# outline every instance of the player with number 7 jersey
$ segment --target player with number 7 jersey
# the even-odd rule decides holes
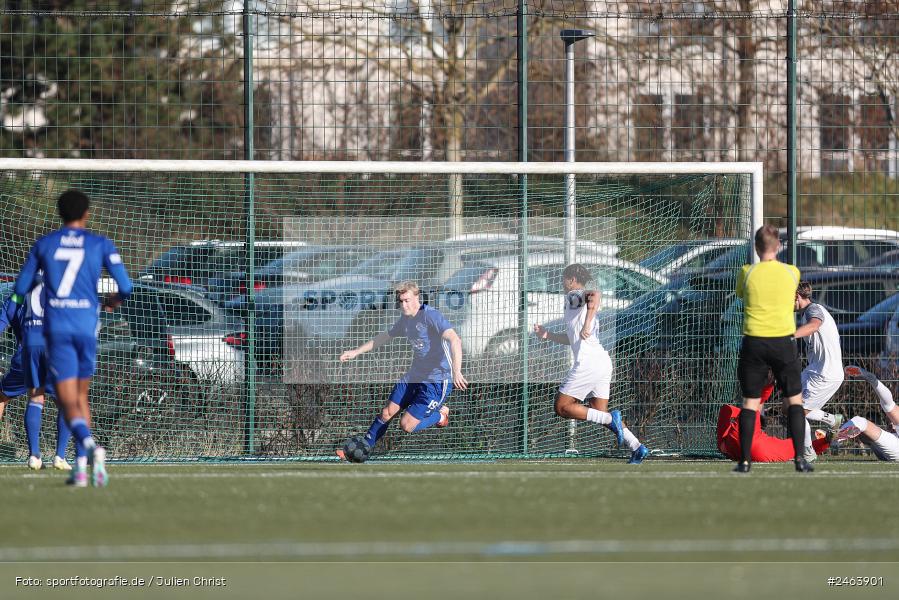
[[[93,485],[104,486],[107,480],[104,463],[105,451],[97,446],[91,434],[88,401],[90,382],[95,370],[99,307],[97,284],[104,266],[117,283],[119,292],[106,299],[108,307],[115,307],[130,295],[132,286],[121,258],[111,240],[86,230],[90,201],[85,194],[76,190],[68,190],[60,195],[57,204],[63,227],[36,240],[16,281],[13,300],[20,303],[31,288],[37,271],[43,269],[46,298],[44,313],[44,333],[47,343],[49,377],[65,410],[66,418],[76,439],[76,465],[70,482],[79,487],[87,484],[87,458],[92,458]]]

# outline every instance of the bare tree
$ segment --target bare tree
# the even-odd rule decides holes
[[[894,110],[899,94],[899,6],[899,0],[834,0],[823,4],[806,0],[802,3],[802,10],[820,14],[817,18],[802,20],[803,31],[798,35],[800,56],[806,57],[804,69],[814,86],[813,91],[819,96],[812,101],[843,99],[844,106],[822,102],[819,108],[823,135],[830,130],[844,130],[841,135],[850,147],[849,134],[853,126],[857,127],[859,148],[865,162],[878,160],[877,154],[886,155],[890,138],[899,138],[899,127]],[[848,106],[857,103],[859,108],[855,116]],[[866,164],[866,169],[880,170],[879,166]]]
[[[503,0],[489,3],[473,0],[397,0],[379,3],[351,0],[340,2],[318,3],[311,0],[298,0],[292,12],[281,15],[282,44],[296,44],[302,47],[301,51],[277,52],[278,68],[299,72],[318,81],[328,80],[344,89],[343,95],[357,95],[352,100],[346,97],[337,103],[364,114],[354,117],[345,110],[340,119],[382,120],[382,129],[390,130],[392,116],[383,114],[383,106],[402,101],[420,102],[417,118],[406,119],[406,126],[420,136],[418,157],[425,160],[441,157],[448,161],[462,161],[466,159],[465,140],[470,108],[480,106],[503,85],[514,79],[517,58],[513,30],[504,31],[497,26],[497,16],[505,16],[513,25],[516,0]],[[461,233],[464,195],[461,176],[449,176],[447,193],[452,235]],[[546,18],[531,21],[531,35],[538,36],[549,22]],[[344,84],[363,79],[367,85],[349,86]],[[360,120],[360,130],[366,128]]]

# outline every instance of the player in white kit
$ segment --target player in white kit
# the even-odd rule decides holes
[[[795,310],[800,313],[800,325],[794,334],[795,338],[807,338],[807,353],[808,365],[802,372],[801,377],[803,406],[807,420],[806,424],[804,458],[808,461],[814,461],[817,455],[812,446],[810,421],[822,422],[833,430],[838,430],[843,420],[842,415],[828,413],[822,410],[824,406],[838,391],[844,379],[839,333],[834,319],[824,307],[811,301],[812,287],[807,281],[801,281],[798,286],[795,303]]]
[[[555,413],[564,418],[589,421],[607,427],[616,435],[618,446],[625,442],[632,451],[629,464],[640,464],[650,452],[623,423],[619,410],[608,411],[613,366],[610,356],[597,339],[595,317],[600,301],[600,292],[585,287],[592,279],[590,272],[581,264],[571,264],[564,269],[562,276],[565,299],[566,334],[552,333],[537,323],[533,329],[540,338],[564,345],[570,345],[574,356],[573,366],[561,385],[555,401]],[[589,407],[582,404],[583,399],[589,401]]]
[[[861,441],[870,448],[878,459],[886,461],[899,462],[899,410],[889,389],[873,374],[859,367],[851,365],[845,368],[846,374],[852,377],[859,377],[865,379],[874,389],[882,409],[886,415],[895,433],[884,430],[861,416],[854,416],[841,427],[836,437],[838,443],[858,436]]]

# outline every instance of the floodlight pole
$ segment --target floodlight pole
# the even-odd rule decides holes
[[[566,116],[565,139],[565,162],[571,163],[575,162],[575,135],[576,131],[575,110],[575,81],[574,58],[574,44],[581,40],[593,37],[595,33],[589,30],[577,29],[565,29],[560,32],[560,37],[565,45],[566,61]],[[568,173],[566,177],[565,221],[564,226],[564,248],[566,265],[576,262],[576,241],[577,237],[576,218],[576,179],[574,173]],[[569,424],[569,447],[565,453],[575,454],[579,453],[575,447],[577,421],[571,420]]]

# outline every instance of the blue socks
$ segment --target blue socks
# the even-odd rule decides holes
[[[435,425],[440,421],[441,415],[440,411],[434,410],[431,414],[420,421],[413,431],[416,432],[422,431]]]
[[[26,408],[24,416],[24,422],[29,448],[30,456],[40,457],[40,447],[39,440],[43,405],[35,402],[29,402]]]
[[[86,423],[85,419],[81,418],[76,418],[71,421],[69,425],[70,429],[76,440],[76,457],[87,456],[88,452],[93,449],[96,445],[93,439],[89,428]]]
[[[389,426],[389,421],[383,421],[379,415],[374,421],[365,435],[365,439],[369,445],[369,446],[374,447],[384,434]]]
[[[58,407],[57,418],[57,435],[56,456],[63,458],[65,457],[66,448],[71,437],[71,431],[68,426],[65,419],[63,410]]]

